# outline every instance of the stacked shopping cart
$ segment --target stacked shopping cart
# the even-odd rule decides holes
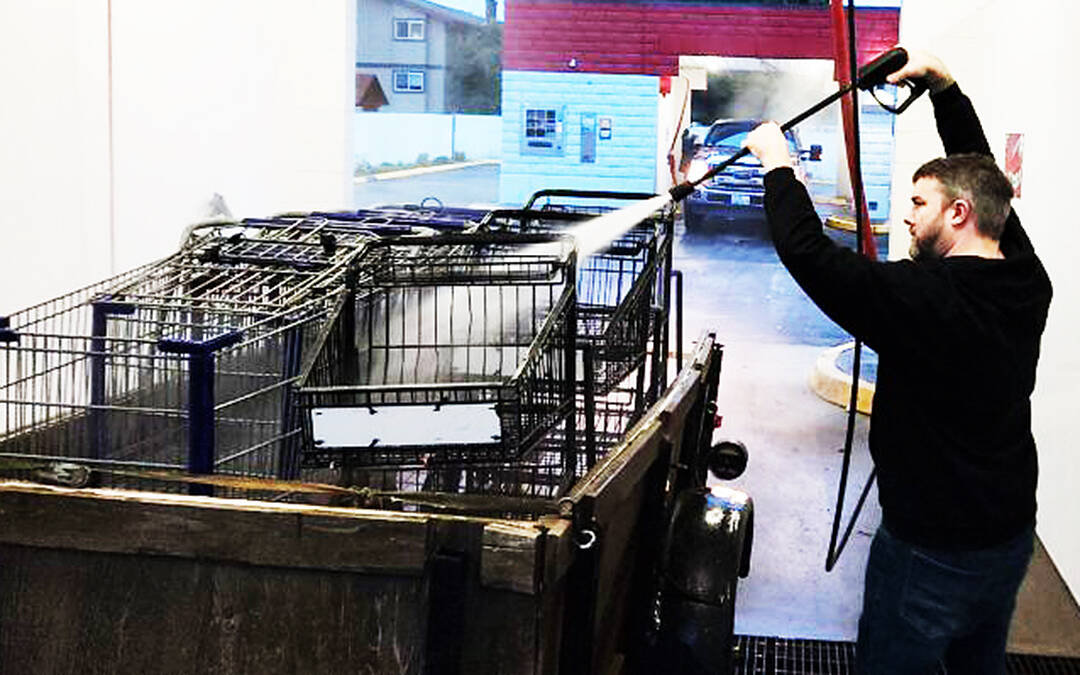
[[[566,490],[657,396],[666,385],[672,214],[658,212],[600,253],[579,260],[567,227],[607,208],[595,193],[550,194],[518,211],[392,208],[341,213],[303,213],[196,227],[178,253],[156,262],[0,319],[0,456],[6,475],[42,474],[65,462],[94,469],[101,484],[174,491],[178,483],[159,481],[154,471],[286,479],[313,478],[385,491],[553,497]],[[190,489],[205,494],[213,489],[199,484]]]

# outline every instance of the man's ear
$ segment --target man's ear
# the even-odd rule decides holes
[[[974,216],[971,202],[963,198],[956,198],[948,208],[947,213],[949,220],[949,224],[954,227],[958,227]]]

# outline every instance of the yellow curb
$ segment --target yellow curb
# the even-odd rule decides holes
[[[826,205],[841,206],[848,206],[848,199],[841,197],[820,197],[813,200],[814,203]],[[816,183],[812,180],[811,183],[818,184],[827,185],[827,182],[822,182]]]
[[[441,164],[423,167],[393,171],[354,177],[354,184],[397,179],[420,175],[468,168],[478,166],[494,164],[499,164],[501,160],[490,159]]]
[[[836,363],[842,352],[853,347],[853,341],[828,349],[820,355],[810,376],[809,384],[811,389],[820,397],[829,402],[846,409],[848,408],[850,401],[852,376],[838,369]],[[871,414],[873,396],[876,384],[860,378],[857,405],[858,413]]]
[[[830,216],[825,220],[825,225],[831,228],[854,233],[856,230],[854,218],[849,218],[834,216]],[[889,233],[889,226],[885,223],[871,224],[871,229],[874,235],[883,235]]]

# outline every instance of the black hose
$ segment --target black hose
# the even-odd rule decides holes
[[[876,475],[876,468],[869,476],[841,539],[837,542],[846,492],[857,413],[861,363],[862,340],[856,337],[854,344],[851,391],[849,400],[842,468],[825,568],[828,573],[833,569],[845,547]],[[851,173],[853,199],[855,203],[856,247],[859,254],[865,254],[865,244],[862,227],[864,202],[860,150],[858,90],[852,89],[853,104],[852,127],[853,147],[847,149],[853,153],[853,169]],[[857,50],[854,0],[849,0],[846,13],[849,48],[849,66],[852,79],[857,71]]]

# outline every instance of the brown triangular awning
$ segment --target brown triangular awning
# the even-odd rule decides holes
[[[356,73],[356,106],[365,110],[376,110],[380,107],[389,103],[376,76],[372,74],[366,74]]]

